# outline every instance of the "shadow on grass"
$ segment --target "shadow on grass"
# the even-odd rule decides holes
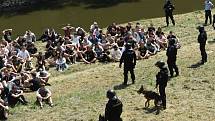
[[[214,44],[215,43],[215,39],[211,40],[213,41],[208,41],[209,44]]]
[[[115,85],[114,88],[114,90],[121,90],[126,88],[132,84],[123,85],[125,84],[118,84],[120,85]]]
[[[154,106],[155,107],[149,108],[144,108],[142,109],[146,110],[146,114],[155,113],[155,115],[161,114],[160,113],[160,109]]]
[[[160,114],[160,109],[154,106],[155,107],[150,108],[146,107],[141,108],[137,108],[134,110],[140,110],[138,111],[143,110],[144,110],[146,114],[149,114],[154,113],[156,115]]]
[[[193,64],[187,68],[197,68],[201,66],[201,65],[205,65],[200,62],[196,62],[198,63]]]

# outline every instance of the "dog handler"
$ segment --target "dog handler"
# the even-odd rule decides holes
[[[165,67],[165,62],[161,61],[157,61],[155,64],[155,66],[159,68],[160,70],[156,76],[156,87],[155,87],[156,89],[159,85],[159,92],[161,97],[163,108],[164,109],[166,109],[166,96],[165,89],[167,85],[168,79],[169,78],[168,75],[168,70],[166,66]]]

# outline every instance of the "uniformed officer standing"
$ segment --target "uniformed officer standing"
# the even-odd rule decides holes
[[[166,66],[165,67],[165,62],[161,61],[157,61],[155,65],[156,66],[160,69],[160,70],[156,76],[156,87],[155,87],[156,89],[159,85],[159,92],[161,97],[163,109],[166,109],[166,96],[165,89],[167,85],[168,79],[168,70]]]
[[[113,90],[108,90],[107,93],[107,97],[109,100],[107,104],[106,105],[105,111],[105,115],[104,117],[105,121],[122,121],[121,117],[119,116],[121,116],[123,104],[122,103],[118,98],[116,95],[115,91]]]
[[[166,19],[166,23],[168,27],[169,25],[169,17],[171,20],[173,25],[175,25],[175,21],[173,15],[173,10],[175,9],[174,5],[169,1],[171,0],[167,0],[163,8],[164,8]]]
[[[174,73],[173,68],[175,71],[177,77],[179,75],[179,71],[177,65],[176,64],[177,48],[175,44],[175,39],[173,38],[169,40],[169,45],[167,49],[166,56],[167,54],[167,62],[170,73],[170,75],[172,78]]]
[[[207,34],[203,26],[199,26],[201,27],[198,27],[199,31],[198,40],[198,42],[200,45],[201,56],[202,56],[201,64],[205,64],[203,63],[207,62],[207,54],[205,49],[207,38]]]
[[[129,43],[127,43],[126,46],[126,48],[122,55],[120,60],[120,64],[119,67],[121,68],[122,63],[124,62],[124,83],[122,84],[127,85],[128,79],[128,71],[130,71],[132,82],[134,85],[135,81],[135,77],[134,70],[136,63],[136,56],[135,52],[131,47],[133,46]]]

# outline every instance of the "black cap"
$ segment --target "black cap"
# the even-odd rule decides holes
[[[155,66],[156,66],[160,68],[164,67],[165,66],[165,62],[161,61],[157,61],[155,64]]]
[[[116,92],[115,91],[110,89],[109,91],[108,89],[106,96],[108,97],[106,98],[112,99],[115,95],[116,97]]]

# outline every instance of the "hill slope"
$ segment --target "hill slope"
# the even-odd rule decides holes
[[[215,119],[215,101],[214,103],[215,98],[214,89],[215,91],[214,72],[215,68],[214,63],[215,54],[214,52],[215,44],[213,44],[214,35],[214,31],[212,31],[212,27],[205,27],[208,32],[209,44],[207,44],[207,51],[209,55],[208,63],[198,68],[187,68],[191,65],[199,61],[200,59],[200,54],[197,41],[196,39],[198,34],[196,28],[200,23],[204,21],[204,12],[195,12],[176,16],[176,26],[174,27],[163,28],[166,33],[170,30],[174,31],[180,39],[182,46],[178,53],[178,64],[181,72],[179,77],[173,79],[168,83],[167,90],[167,109],[163,111],[157,116],[152,110],[144,110],[144,104],[145,100],[143,96],[136,93],[135,90],[139,88],[142,84],[149,89],[153,90],[155,83],[155,75],[158,70],[153,64],[158,60],[166,60],[165,51],[161,52],[155,56],[147,60],[138,61],[135,72],[137,77],[136,84],[123,89],[120,85],[123,79],[123,70],[118,68],[118,63],[102,64],[98,63],[90,65],[79,64],[71,66],[67,71],[62,73],[51,71],[52,75],[50,79],[51,87],[50,87],[53,93],[53,100],[55,105],[52,109],[48,106],[41,110],[41,109],[33,104],[35,100],[35,94],[33,93],[26,94],[31,103],[27,106],[19,106],[11,110],[12,115],[9,116],[9,120],[17,120],[35,121],[39,120],[50,121],[59,120],[82,121],[96,121],[99,114],[104,112],[105,105],[107,100],[105,97],[106,90],[110,88],[116,89],[117,93],[124,105],[124,110],[122,116],[124,121],[191,121],[189,120],[200,121],[204,120],[211,121]],[[141,20],[142,25],[148,26],[152,21],[156,27],[164,25],[164,18],[155,18],[157,19]],[[153,105],[151,101],[151,109]]]

